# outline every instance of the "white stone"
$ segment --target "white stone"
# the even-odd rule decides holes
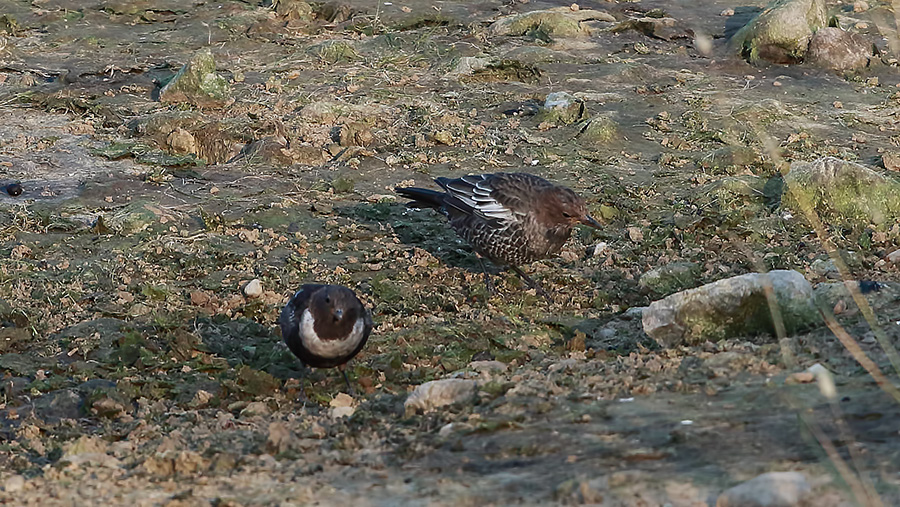
[[[253,279],[244,286],[243,291],[245,295],[250,298],[254,298],[262,295],[263,291],[261,283],[259,279]]]
[[[23,489],[25,485],[25,478],[21,475],[11,475],[13,476],[8,477],[4,483],[4,491],[8,493],[15,492],[19,491]]]
[[[418,386],[409,396],[404,404],[407,415],[413,413],[418,409],[429,411],[435,408],[472,398],[475,393],[477,385],[476,381],[465,379],[445,379],[427,382]]]

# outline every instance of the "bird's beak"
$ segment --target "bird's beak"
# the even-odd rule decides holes
[[[583,224],[594,228],[601,229],[602,229],[602,227],[600,223],[599,223],[593,218],[590,215],[586,215],[579,221]]]
[[[333,313],[334,317],[338,320],[340,320],[341,319],[343,314],[343,310],[341,309],[335,309]]]

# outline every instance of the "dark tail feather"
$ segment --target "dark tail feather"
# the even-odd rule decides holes
[[[447,195],[446,193],[432,190],[414,187],[395,187],[397,194],[413,200],[406,206],[411,207],[424,208],[428,207],[437,209],[441,209],[444,205],[444,200]]]

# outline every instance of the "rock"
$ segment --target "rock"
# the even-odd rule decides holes
[[[127,323],[123,320],[112,318],[101,318],[79,323],[63,330],[53,337],[67,354],[77,346],[77,353],[86,359],[98,361],[102,363],[121,361],[123,351],[120,346],[125,335]]]
[[[62,389],[49,392],[34,400],[33,406],[35,414],[40,418],[48,422],[53,423],[58,422],[62,419],[79,419],[82,415],[83,397],[74,389]]]
[[[833,308],[842,302],[844,306],[856,311],[856,307],[848,285],[852,287],[862,294],[874,311],[891,308],[897,302],[898,285],[889,283],[880,283],[874,284],[874,290],[870,289],[872,282],[850,280],[838,282],[825,282],[816,284],[813,290],[816,302],[821,308]]]
[[[186,129],[179,127],[168,134],[166,138],[166,144],[173,152],[181,154],[197,154],[198,152],[197,142],[193,135]]]
[[[276,2],[272,2],[278,17],[287,21],[307,21],[312,19],[314,11],[312,6],[307,2],[300,0],[280,0]]]
[[[280,421],[272,421],[269,425],[266,446],[268,450],[274,454],[282,453],[290,449],[293,444],[296,440],[296,436],[284,422]]]
[[[666,296],[673,293],[696,286],[697,278],[701,267],[695,263],[689,262],[674,262],[651,270],[643,274],[639,280],[639,287],[648,292],[657,296]]]
[[[0,355],[0,372],[7,371],[20,376],[33,375],[37,369],[48,368],[54,364],[45,358],[37,357],[33,354],[5,353]]]
[[[583,116],[585,109],[584,102],[568,92],[553,92],[548,94],[540,114],[540,120],[557,124],[566,125],[577,122]]]
[[[190,61],[182,67],[179,71],[160,91],[160,102],[167,103],[188,103],[200,108],[220,108],[234,101],[230,96],[231,90],[226,80],[215,72],[215,62],[212,54],[209,49],[204,49],[194,55]]]
[[[818,30],[811,38],[806,62],[817,67],[838,71],[856,71],[866,68],[869,64],[869,60],[873,53],[873,43],[860,34],[845,31],[839,28],[831,27],[825,27]]]
[[[372,145],[375,139],[374,135],[368,125],[360,122],[352,122],[342,126],[339,135],[339,144],[342,146],[360,146],[364,147]]]
[[[680,38],[694,38],[694,32],[690,29],[681,25],[676,19],[666,16],[661,17],[650,17],[632,18],[621,22],[610,29],[611,32],[616,33],[632,30],[636,31],[646,36],[664,40],[670,40]]]
[[[351,62],[358,59],[359,55],[350,42],[342,40],[330,40],[311,46],[307,51],[314,55],[324,62],[328,63]]]
[[[550,37],[581,37],[590,35],[590,30],[582,22],[592,20],[610,22],[616,21],[613,16],[605,12],[585,9],[573,10],[568,7],[559,7],[554,9],[540,10],[504,17],[491,24],[488,30],[490,35],[496,36],[507,35],[512,36],[533,35],[538,38],[548,39]]]
[[[885,258],[886,261],[893,264],[900,264],[900,248],[889,253]]]
[[[332,418],[351,417],[355,411],[355,401],[352,397],[345,393],[339,393],[336,397],[331,400],[329,404],[331,408],[330,415]]]
[[[831,225],[863,228],[872,225],[883,228],[893,225],[900,217],[900,182],[859,164],[832,157],[824,157],[810,163],[794,162],[784,180],[787,189],[783,203],[801,215],[810,210],[818,213],[822,221]]]
[[[214,395],[206,390],[201,389],[196,392],[191,400],[188,404],[191,408],[205,408],[214,397]]]
[[[82,454],[66,455],[59,460],[59,464],[71,469],[79,469],[85,467],[98,467],[114,469],[122,466],[121,461],[117,458],[104,453],[80,453]]]
[[[727,490],[720,495],[716,502],[716,507],[790,507],[797,506],[809,492],[811,488],[804,475],[798,472],[770,472],[758,476],[748,481]]]
[[[595,116],[583,122],[579,130],[578,139],[579,143],[591,147],[595,147],[607,145],[619,138],[619,127],[615,120],[610,116],[605,114]]]
[[[472,361],[468,365],[472,370],[482,372],[507,372],[508,367],[505,363],[495,360],[481,360],[479,361]]]
[[[471,75],[478,71],[485,70],[492,61],[492,60],[486,58],[471,56],[465,56],[458,59],[453,69],[444,77],[452,79]]]
[[[896,172],[900,171],[900,152],[894,151],[886,151],[882,156],[882,163],[885,168],[890,171]]]
[[[841,277],[840,273],[837,267],[831,259],[816,259],[809,265],[812,272],[821,277],[832,279],[840,279]]]
[[[12,493],[20,491],[24,488],[26,482],[24,476],[17,474],[9,476],[4,483],[4,491],[7,493]]]
[[[591,481],[570,479],[558,484],[553,493],[554,499],[564,505],[600,504],[604,503],[604,496],[599,488],[596,487],[600,481]]]
[[[261,283],[259,279],[253,279],[244,286],[243,290],[243,294],[249,298],[254,298],[258,297],[262,295],[263,291]]]
[[[774,0],[761,12],[734,34],[728,46],[752,63],[756,63],[762,60],[783,64],[797,63],[803,60],[807,52],[810,40],[814,32],[826,25],[826,8],[823,0]]]
[[[354,12],[353,6],[350,2],[342,1],[330,1],[320,6],[316,13],[317,18],[322,19],[330,23],[340,23],[349,19],[353,16]]]
[[[475,380],[459,379],[445,379],[426,382],[416,387],[404,403],[405,410],[408,416],[418,410],[429,411],[435,408],[472,399],[476,391],[477,384]]]
[[[724,172],[733,174],[751,166],[758,165],[761,161],[759,154],[753,149],[748,147],[729,145],[704,154],[697,162],[701,168],[711,170],[720,170]]]
[[[662,346],[671,347],[687,344],[695,345],[708,340],[715,341],[733,336],[774,332],[774,325],[765,292],[767,282],[771,285],[786,331],[791,333],[820,324],[821,318],[815,305],[811,286],[799,272],[788,270],[777,270],[764,274],[752,273],[725,279],[671,295],[661,300],[653,302],[642,315],[642,323],[645,332]]]
[[[104,223],[110,229],[121,235],[129,235],[141,232],[147,229],[152,225],[158,223],[162,217],[168,218],[168,214],[156,204],[145,201],[137,200],[129,203],[123,207],[119,208],[104,216]]]
[[[244,408],[240,412],[241,417],[261,416],[265,416],[270,415],[271,411],[266,403],[261,401],[255,401],[250,403]]]

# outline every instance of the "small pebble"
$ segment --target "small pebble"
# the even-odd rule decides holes
[[[243,291],[246,296],[251,298],[255,297],[259,297],[263,292],[260,280],[258,279],[252,279],[243,289]]]
[[[23,489],[25,485],[25,478],[21,475],[12,475],[5,480],[4,487],[4,491],[8,493],[17,492]]]
[[[14,197],[23,194],[23,187],[18,183],[8,184],[5,188],[5,190],[9,195]]]

